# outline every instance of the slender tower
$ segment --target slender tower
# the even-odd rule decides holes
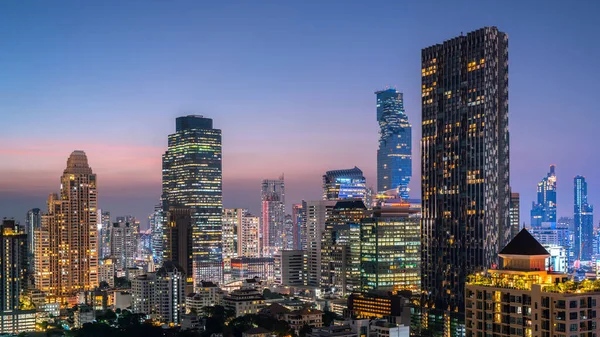
[[[464,332],[465,284],[468,275],[498,265],[498,253],[508,242],[510,235],[509,211],[510,207],[508,105],[508,36],[494,27],[486,27],[422,49],[422,138],[421,142],[422,194],[422,303],[424,310],[424,326],[444,329],[446,336]],[[431,326],[428,322],[435,322],[436,327]]]

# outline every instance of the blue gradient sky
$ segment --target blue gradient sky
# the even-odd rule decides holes
[[[527,220],[537,181],[547,173],[549,163],[557,164],[559,216],[572,214],[572,178],[579,173],[588,177],[590,201],[600,207],[600,160],[597,155],[599,110],[596,97],[600,72],[597,16],[600,6],[598,1],[481,1],[423,2],[311,1],[0,1],[0,216],[23,218],[27,208],[44,208],[46,195],[59,189],[59,177],[72,150],[85,149],[99,180],[100,206],[116,215],[131,214],[144,218],[153,208],[160,195],[160,156],[166,146],[167,134],[174,132],[174,117],[189,113],[211,116],[224,135],[224,206],[259,210],[260,180],[285,172],[288,203],[319,197],[323,171],[358,166],[365,172],[370,184],[375,185],[377,134],[374,91],[393,85],[405,93],[406,109],[413,126],[414,172],[419,172],[420,106],[420,49],[485,25],[495,25],[509,34],[510,80],[511,184],[522,197],[522,219]],[[418,175],[412,182],[413,193],[419,197]]]

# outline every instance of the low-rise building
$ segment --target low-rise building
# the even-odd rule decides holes
[[[188,294],[185,299],[186,307],[187,312],[195,311],[198,313],[200,313],[202,309],[207,306],[213,306],[221,304],[222,294],[221,290],[215,283],[202,281],[199,287],[197,287],[196,292]]]
[[[128,291],[124,291],[118,290],[113,292],[113,305],[115,310],[118,309],[131,309],[132,307],[132,293]]]
[[[93,307],[86,305],[78,305],[78,307],[76,311],[75,309],[74,316],[74,327],[77,328],[81,328],[84,324],[93,322],[95,319],[95,315]]]
[[[465,303],[466,337],[493,336],[595,336],[600,325],[600,316],[597,309],[600,304],[600,281],[585,280],[581,282],[570,281],[568,274],[547,271],[545,261],[551,255],[525,228],[498,254],[502,259],[502,268],[490,270],[470,276],[465,287]]]
[[[348,310],[350,314],[358,318],[369,319],[377,319],[384,318],[388,319],[392,322],[399,324],[410,325],[410,312],[409,299],[399,294],[395,294],[387,292],[379,292],[373,291],[369,293],[354,293],[349,296],[348,301]]]
[[[231,259],[231,280],[248,279],[257,277],[271,283],[274,281],[274,258],[264,257],[239,257]]]
[[[303,310],[296,310],[288,312],[283,314],[284,320],[290,324],[290,327],[296,330],[298,333],[302,327],[306,325],[311,327],[318,328],[323,326],[323,312],[319,310],[301,309]]]
[[[35,331],[36,318],[36,314],[35,310],[19,310],[15,311],[0,312],[0,334],[12,334],[16,335],[25,332]]]
[[[343,324],[345,325],[332,325],[328,327],[314,328],[309,335],[308,333],[306,337],[359,337],[357,333],[351,325]]]
[[[370,332],[369,337],[410,337],[410,327],[405,325],[400,325],[383,320],[377,320],[370,323]]]
[[[245,287],[233,291],[223,298],[223,306],[235,312],[235,316],[237,317],[249,314],[257,314],[265,305],[265,301],[263,296],[257,289],[250,287]]]

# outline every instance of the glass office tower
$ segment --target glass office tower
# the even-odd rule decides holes
[[[377,95],[377,118],[380,129],[379,148],[377,154],[377,189],[380,193],[389,190],[398,189],[398,195],[404,199],[409,199],[409,191],[408,186],[412,173],[412,147],[411,132],[412,128],[404,111],[403,98],[403,94],[394,89],[388,89],[374,93]]]
[[[176,132],[168,136],[168,148],[162,157],[163,161],[162,179],[163,191],[162,198],[164,210],[168,213],[171,208],[176,208],[179,214],[182,208],[189,208],[192,226],[191,230],[185,237],[180,236],[170,249],[176,249],[177,244],[191,247],[193,270],[191,274],[196,285],[202,280],[220,282],[222,277],[222,245],[221,240],[222,204],[222,151],[221,130],[213,128],[213,120],[202,116],[191,115],[182,117],[176,118]],[[172,261],[183,266],[187,275],[190,276],[189,265],[180,261]]]

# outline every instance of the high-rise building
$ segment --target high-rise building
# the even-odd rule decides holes
[[[466,285],[466,337],[493,336],[594,336],[600,323],[600,317],[597,313],[597,304],[600,300],[600,288],[597,283],[588,280],[581,282],[569,281],[569,275],[557,272],[546,271],[546,259],[551,255],[524,229],[499,253],[503,263],[501,267],[471,275]]]
[[[229,273],[231,270],[231,259],[239,256],[239,240],[241,235],[242,219],[247,212],[246,210],[238,208],[223,208],[222,230],[224,273]]]
[[[282,239],[285,216],[285,193],[284,178],[283,174],[279,179],[271,180],[266,179],[262,181],[261,196],[262,208],[262,226],[261,231],[263,256],[274,257],[274,253],[283,247],[283,243]]]
[[[1,256],[0,261],[0,312],[16,310],[19,309],[19,298],[24,286],[26,282],[28,246],[28,237],[20,226],[13,220],[4,219],[0,227],[0,252]]]
[[[257,258],[261,256],[260,227],[260,218],[249,213],[245,213],[241,220],[241,228],[239,234],[238,247],[237,249],[239,257],[253,257]]]
[[[189,277],[190,274],[197,285],[201,280],[219,282],[222,277],[222,248],[221,244],[222,200],[222,151],[221,130],[213,128],[213,120],[202,116],[185,116],[176,119],[176,132],[168,136],[168,148],[163,157],[163,185],[162,202],[164,211],[171,212],[171,208],[187,208],[191,210],[191,226],[189,235],[178,237],[182,240],[189,240],[193,242],[179,241],[172,243],[191,247],[192,253],[193,271],[191,275],[185,264],[181,264]]]
[[[593,206],[587,203],[587,183],[584,176],[576,176],[574,179],[574,222],[575,226],[574,235],[574,255],[577,260],[587,261],[591,261],[595,251],[593,245],[594,236],[593,215]]]
[[[5,334],[9,335],[29,331],[35,331],[35,310],[22,310],[34,308],[24,308],[20,302],[20,297],[26,284],[28,253],[28,238],[23,229],[13,220],[4,219],[0,227],[0,334]]]
[[[164,261],[162,266],[157,270],[154,282],[154,292],[153,296],[154,300],[155,314],[154,316],[157,321],[163,323],[173,323],[177,324],[181,323],[181,317],[184,312],[185,296],[185,289],[184,289],[186,277],[185,273],[181,267],[170,261]]]
[[[110,257],[110,252],[111,248],[110,243],[110,229],[112,226],[110,212],[103,210],[98,209],[98,214],[100,217],[98,228],[98,234],[99,242],[98,247],[99,255],[99,259],[102,259]]]
[[[349,292],[356,291],[360,289],[361,253],[361,240],[360,236],[361,228],[361,221],[369,215],[369,212],[361,199],[347,199],[337,201],[330,215],[326,220],[324,230],[321,237],[321,267],[322,265],[321,285],[329,287],[333,290],[338,291],[343,295]]]
[[[167,213],[167,224],[163,232],[163,261],[169,261],[181,267],[186,275],[191,275],[193,272],[193,241],[192,237],[193,217],[192,218],[193,209],[184,207],[170,207]]]
[[[282,249],[286,250],[290,250],[295,249],[294,234],[295,227],[292,215],[288,214],[286,214],[284,218],[284,222],[282,238],[283,242]]]
[[[328,171],[323,176],[323,200],[339,200],[348,198],[359,199],[365,199],[366,193],[366,180],[361,170],[355,166],[354,168]]]
[[[543,223],[556,223],[556,207],[557,203],[556,184],[557,181],[555,171],[556,166],[551,164],[549,173],[538,183],[537,190],[537,202],[532,202],[531,219],[531,227],[542,227]]]
[[[110,256],[114,259],[116,268],[120,269],[124,271],[134,266],[135,256],[137,249],[137,241],[135,229],[129,222],[114,222],[110,229],[110,242],[111,252]]]
[[[520,229],[520,198],[519,193],[511,193],[510,206],[510,220],[511,234],[511,238],[513,238],[519,233]]]
[[[467,275],[498,263],[497,253],[508,241],[510,234],[509,142],[508,119],[508,36],[494,27],[486,27],[426,48],[422,50],[422,139],[421,143],[422,235],[422,292],[423,318],[434,324],[422,323],[436,331],[461,332],[464,326],[464,286]]]
[[[299,250],[281,250],[275,257],[274,265],[275,271],[275,283],[286,286],[304,286],[304,267],[305,251]]]
[[[270,283],[274,282],[274,258],[268,257],[237,257],[231,259],[231,280],[240,280],[249,279],[257,277]]]
[[[306,210],[307,206],[306,201],[303,200],[300,204],[294,204],[292,210],[292,214],[294,225],[298,231],[298,249],[306,251],[307,249],[307,238],[306,215]]]
[[[26,222],[25,231],[27,235],[28,243],[27,241],[28,252],[27,267],[29,272],[33,274],[34,265],[35,243],[35,233],[41,226],[41,217],[42,213],[39,208],[33,208],[27,212],[26,218]]]
[[[404,109],[403,94],[395,89],[389,89],[375,92],[377,99],[377,119],[380,129],[379,148],[377,152],[377,189],[380,193],[389,190],[397,190],[400,197],[407,199],[409,198],[409,190],[408,186],[412,175],[412,128]]]
[[[327,220],[330,216],[337,201],[325,200],[319,200],[317,201],[310,201],[306,202],[306,216],[307,238],[307,261],[306,270],[307,274],[306,285],[313,287],[319,287],[322,279],[322,263],[321,265],[322,257],[322,236],[325,230],[325,225]]]
[[[67,161],[67,166],[61,178],[60,196],[56,194],[51,194],[48,200],[48,213],[42,216],[42,222],[36,242],[36,257],[35,282],[36,288],[51,296],[58,296],[61,303],[66,303],[68,297],[82,291],[92,290],[98,285],[97,214],[97,179],[88,163],[87,155],[82,151],[73,151]]]
[[[374,208],[372,217],[362,219],[360,227],[360,285],[363,292],[375,290],[395,291],[409,291],[416,295],[420,294],[421,286],[420,213],[419,208],[412,208],[408,202],[400,200],[390,200],[381,206]]]
[[[292,214],[291,216],[293,224],[293,250],[300,250],[302,247],[302,229],[303,217],[304,209],[301,207],[304,205],[300,204],[292,204]]]
[[[150,214],[149,218],[150,222],[151,236],[151,246],[153,258],[156,263],[160,265],[162,263],[163,255],[163,248],[164,244],[163,239],[164,233],[164,229],[166,222],[166,216],[164,210],[163,212],[162,204],[159,204],[154,207],[154,212]]]

